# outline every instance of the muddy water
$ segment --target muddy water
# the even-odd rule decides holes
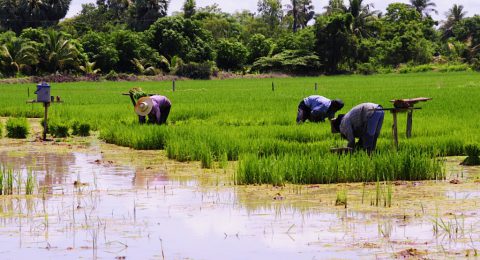
[[[28,171],[34,172],[37,184],[34,196],[16,195],[0,196],[0,259],[48,258],[155,259],[339,259],[410,257],[433,258],[473,256],[480,247],[480,209],[480,186],[477,182],[480,169],[457,166],[460,158],[449,158],[447,164],[449,180],[438,182],[398,182],[392,185],[392,207],[383,207],[387,186],[353,184],[288,186],[284,187],[258,186],[236,187],[232,185],[234,163],[225,169],[201,170],[198,163],[178,163],[167,160],[161,151],[134,151],[104,144],[92,138],[87,141],[80,139],[62,143],[16,142],[0,139],[0,162],[25,177]],[[347,192],[347,206],[335,206],[336,195],[341,191]],[[379,206],[375,205],[380,190]]]

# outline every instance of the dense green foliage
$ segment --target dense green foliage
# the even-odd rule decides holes
[[[242,73],[259,73],[276,72],[305,75],[351,73],[368,74],[398,71],[405,67],[451,65],[465,64],[467,69],[480,70],[480,16],[474,13],[468,18],[463,6],[454,4],[445,16],[445,21],[435,21],[429,14],[436,11],[434,0],[412,0],[410,4],[400,3],[390,3],[383,15],[364,0],[332,0],[324,8],[325,12],[316,14],[311,0],[291,0],[284,6],[280,0],[258,0],[257,12],[244,11],[231,14],[223,12],[217,5],[198,7],[195,0],[185,0],[182,11],[167,17],[168,4],[166,0],[156,1],[136,0],[123,2],[100,0],[93,4],[85,4],[77,16],[58,22],[69,8],[70,0],[47,2],[0,0],[0,77],[41,76],[51,74],[88,75],[123,73],[132,73],[144,75],[172,74],[186,76],[198,74],[178,72],[177,60],[190,66],[197,64],[210,65],[210,69]]]
[[[465,144],[478,144],[480,123],[477,119],[477,107],[480,96],[480,74],[472,72],[457,72],[445,73],[431,72],[419,74],[396,74],[367,76],[344,76],[309,78],[223,80],[205,81],[176,81],[176,90],[172,92],[171,82],[130,82],[74,83],[52,84],[52,94],[61,96],[65,103],[52,106],[50,110],[51,119],[66,122],[74,120],[90,124],[94,130],[98,130],[101,138],[107,142],[138,149],[165,149],[169,158],[181,161],[201,161],[204,167],[214,167],[227,160],[239,160],[238,183],[274,181],[278,183],[287,182],[319,182],[356,181],[382,179],[433,179],[442,177],[436,155],[465,155]],[[295,121],[298,103],[305,96],[316,93],[332,98],[342,98],[346,104],[342,114],[361,102],[375,102],[391,108],[390,99],[422,96],[433,97],[432,101],[416,104],[423,109],[414,112],[412,139],[405,139],[405,114],[399,114],[399,131],[400,145],[398,154],[394,151],[391,133],[392,116],[386,113],[384,125],[378,143],[378,153],[366,161],[366,155],[360,153],[350,156],[330,155],[330,148],[343,146],[347,143],[337,135],[331,135],[329,123],[320,124],[308,123],[297,125]],[[158,93],[168,96],[173,104],[166,126],[140,125],[128,97],[119,94],[138,86],[147,93]],[[26,90],[30,85],[0,85],[0,112],[0,116],[42,116],[42,107],[26,105],[20,101],[26,98]],[[266,176],[255,177],[258,172],[251,169],[262,169]],[[391,168],[380,168],[383,163],[391,160]],[[340,169],[348,169],[348,176],[340,173]],[[318,92],[315,92],[314,84],[318,82]],[[271,89],[272,80],[275,84],[275,92]],[[407,168],[399,168],[401,165],[412,165]],[[268,179],[273,172],[275,179]]]
[[[29,132],[29,125],[26,119],[27,118],[9,118],[6,124],[7,136],[9,138],[15,138],[22,139],[26,138]]]

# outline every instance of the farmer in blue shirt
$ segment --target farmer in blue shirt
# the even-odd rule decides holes
[[[358,148],[362,148],[370,153],[375,150],[377,141],[383,124],[384,116],[384,111],[382,110],[382,106],[372,103],[362,103],[351,109],[347,114],[339,116],[331,121],[332,127],[332,131],[341,133],[342,137],[348,140],[348,147],[352,149]],[[359,138],[358,144],[355,144],[355,137]]]
[[[343,101],[339,99],[331,100],[322,96],[317,95],[313,95],[303,99],[298,106],[297,123],[304,123],[307,119],[312,122],[324,122],[326,118],[331,119],[335,117],[335,113],[341,109],[344,105]]]

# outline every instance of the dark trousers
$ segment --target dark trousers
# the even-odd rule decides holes
[[[305,102],[302,100],[298,106],[298,110],[296,122],[299,123],[304,122],[308,119],[309,119],[311,114],[311,110],[310,108],[306,106]]]
[[[171,108],[170,104],[166,106],[164,106],[160,107],[160,120],[157,122],[156,118],[153,116],[152,117],[149,113],[148,118],[149,118],[148,123],[155,123],[160,125],[165,124],[168,118]],[[140,124],[142,124],[146,123],[146,117],[144,116],[139,116],[139,120]]]
[[[371,152],[376,149],[377,140],[380,134],[383,123],[384,117],[384,111],[382,110],[376,110],[370,118],[368,119],[367,124],[364,130],[363,136],[362,136],[357,144],[367,151]],[[380,106],[376,109],[381,109],[382,107]]]

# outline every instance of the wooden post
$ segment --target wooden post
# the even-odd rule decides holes
[[[317,92],[318,88],[318,83],[315,83],[315,92]]]
[[[48,108],[50,104],[49,102],[43,102],[44,108],[44,126],[43,137],[43,141],[46,141],[46,137],[48,130]]]
[[[392,131],[395,147],[396,148],[398,148],[398,138],[397,121],[397,112],[394,108],[394,110],[392,110],[393,116],[393,120]]]
[[[275,91],[274,81],[273,83],[272,81],[272,91]]]
[[[175,92],[175,80],[172,80],[172,92]]]
[[[406,132],[406,136],[407,138],[411,138],[412,127],[413,119],[413,110],[411,109],[410,108],[407,114],[407,121]]]

